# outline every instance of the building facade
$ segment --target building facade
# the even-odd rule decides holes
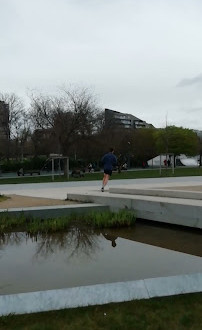
[[[9,105],[3,101],[0,101],[0,140],[3,141],[7,141],[9,138]]]
[[[151,128],[154,126],[151,124],[146,123],[146,121],[140,119],[130,114],[123,113],[113,110],[109,109],[105,109],[105,127],[110,128],[108,127],[121,128],[127,128],[125,129],[131,128],[135,129],[142,128]]]

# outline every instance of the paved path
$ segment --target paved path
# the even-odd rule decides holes
[[[195,177],[164,178],[140,179],[118,180],[110,180],[108,187],[104,193],[101,192],[101,181],[64,182],[60,183],[56,182],[48,183],[18,184],[2,185],[0,188],[0,194],[13,194],[26,196],[52,198],[55,199],[64,199],[68,198],[87,203],[94,203],[108,205],[112,210],[116,210],[123,208],[135,209],[137,213],[137,217],[145,219],[198,228],[202,228],[202,192],[199,190],[202,185],[202,177]],[[187,190],[190,186],[192,191]],[[181,191],[178,187],[182,187]],[[196,187],[195,191],[192,190]]]
[[[77,188],[87,192],[92,190],[92,187],[96,188],[97,191],[100,191],[101,185],[101,181],[77,181],[73,182],[60,182],[42,183],[20,184],[12,184],[0,185],[0,194],[6,194],[13,193],[22,195],[28,193],[28,196],[36,196],[35,192],[41,192],[46,194],[42,197],[63,198],[64,194],[73,189],[71,188]],[[110,180],[106,190],[110,190],[108,188],[123,185],[133,185],[137,186],[141,185],[156,184],[164,185],[166,183],[174,185],[178,185],[182,183],[185,185],[187,184],[192,186],[197,185],[202,185],[202,177],[196,177],[192,176],[190,177],[163,178],[136,179],[114,180]],[[57,192],[60,195],[56,195]]]

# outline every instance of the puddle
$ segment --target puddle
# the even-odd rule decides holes
[[[137,222],[136,227],[128,229],[95,231],[94,229],[74,227],[66,233],[48,235],[41,235],[37,237],[30,237],[24,232],[6,234],[0,238],[0,294],[5,294],[63,288],[86,285],[143,279],[148,278],[202,272],[202,248],[201,231],[197,231],[172,227],[161,226],[157,224],[149,224],[145,222]]]

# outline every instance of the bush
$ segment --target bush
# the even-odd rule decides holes
[[[2,172],[16,172],[21,168],[23,168],[25,170],[29,170],[36,169],[34,170],[40,169],[42,168],[45,162],[46,158],[44,157],[35,157],[28,159],[24,159],[24,161],[20,161],[12,160],[6,161],[1,164],[1,168]]]

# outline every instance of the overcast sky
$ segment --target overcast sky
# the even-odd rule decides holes
[[[25,97],[28,89],[36,89],[49,93],[54,93],[59,86],[72,84],[88,87],[97,95],[98,103],[103,109],[108,108],[122,112],[130,113],[158,127],[165,127],[166,122],[173,125],[202,130],[202,0],[0,0],[0,92],[14,92],[20,96]]]

